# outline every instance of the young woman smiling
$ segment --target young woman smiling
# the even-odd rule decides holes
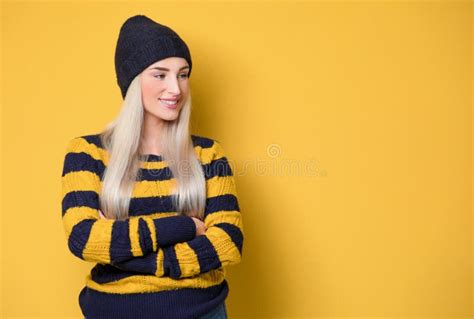
[[[192,67],[190,52],[186,44],[173,30],[140,14],[127,19],[121,27],[115,53],[115,65],[118,83],[124,100],[119,115],[99,133],[78,136],[70,140],[67,146],[62,176],[62,219],[70,251],[80,259],[95,263],[79,296],[79,304],[85,318],[206,318],[227,318],[225,300],[229,292],[224,267],[241,262],[243,243],[243,227],[233,173],[221,144],[212,138],[190,134],[191,97],[189,79]]]

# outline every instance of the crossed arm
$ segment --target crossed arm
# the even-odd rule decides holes
[[[158,248],[157,252],[151,252],[144,256],[112,264],[119,269],[161,276],[168,276],[176,279],[194,276],[214,269],[239,263],[241,259],[243,246],[243,228],[241,216],[235,194],[228,193],[214,196],[208,199],[206,213],[204,221],[207,229],[204,235],[196,237],[188,241]]]
[[[195,237],[197,227],[190,216],[174,216],[155,218],[147,216],[132,217],[126,220],[109,220],[100,217],[98,197],[100,186],[100,178],[97,172],[98,155],[90,144],[80,138],[75,138],[68,145],[62,176],[63,194],[62,209],[64,226],[68,240],[68,247],[75,256],[87,261],[110,264],[120,269],[175,278],[190,277],[219,267],[238,263],[241,259],[243,242],[243,226],[232,171],[219,143],[213,142],[213,155],[206,167],[206,187],[207,193],[204,222],[207,228],[205,235]]]

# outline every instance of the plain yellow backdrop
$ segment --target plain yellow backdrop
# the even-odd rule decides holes
[[[191,82],[194,106],[191,132],[220,140],[233,164],[246,233],[242,263],[227,268],[230,293],[227,301],[230,318],[389,318],[470,318],[474,317],[472,209],[472,5],[470,1],[304,2],[126,2],[97,1],[31,2],[3,1],[1,7],[2,142],[1,309],[4,318],[82,318],[77,297],[92,264],[80,260],[69,253],[61,221],[60,179],[66,143],[73,137],[97,132],[117,115],[122,100],[116,83],[113,59],[119,28],[127,17],[141,13],[176,30],[190,47],[193,63]]]

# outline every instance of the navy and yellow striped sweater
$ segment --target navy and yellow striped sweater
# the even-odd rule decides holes
[[[104,170],[108,164],[109,154],[104,148],[98,134],[74,137],[67,145],[62,176],[62,221],[65,229],[69,250],[80,259],[96,263],[85,279],[85,286],[79,294],[79,304],[84,315],[89,318],[198,318],[214,309],[227,298],[229,289],[225,276],[225,266],[236,264],[241,261],[243,244],[243,225],[232,170],[220,144],[216,140],[191,134],[195,152],[203,168],[206,180],[206,205],[204,222],[207,228],[205,235],[196,236],[196,227],[191,217],[177,214],[170,197],[175,180],[162,156],[150,154],[148,158],[140,157],[140,178],[135,183],[129,209],[129,218],[125,220],[101,219],[99,213],[99,196]]]

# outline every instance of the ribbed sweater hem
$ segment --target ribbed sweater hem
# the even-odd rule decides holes
[[[205,288],[185,288],[155,292],[123,294],[104,293],[85,286],[81,291],[79,295],[79,303],[83,315],[89,319],[102,318],[125,318],[155,319],[159,318],[164,319],[196,319],[208,313],[217,307],[220,303],[224,302],[229,292],[228,282],[225,280],[218,285]]]

